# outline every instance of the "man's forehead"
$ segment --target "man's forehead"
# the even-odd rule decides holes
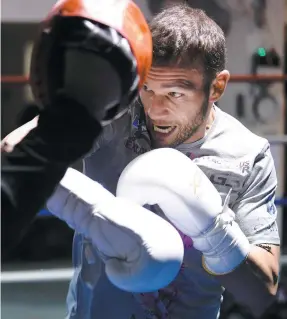
[[[193,68],[185,68],[187,69],[181,68],[159,67],[152,67],[149,72],[147,76],[147,82],[156,82],[162,85],[167,87],[172,86],[187,87],[201,84],[203,79],[203,75],[201,71],[197,69]]]

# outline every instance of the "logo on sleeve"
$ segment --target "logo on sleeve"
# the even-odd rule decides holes
[[[140,122],[139,121],[139,117],[137,114],[134,119],[132,124],[134,128],[138,129],[139,127]]]

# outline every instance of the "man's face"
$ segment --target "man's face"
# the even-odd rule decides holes
[[[145,111],[147,128],[150,135],[153,147],[174,147],[185,142],[190,142],[196,133],[202,128],[208,108],[208,93],[204,92],[203,87],[203,74],[199,71],[195,69],[187,69],[166,68],[152,67],[149,73],[145,84],[140,93],[140,97]]]

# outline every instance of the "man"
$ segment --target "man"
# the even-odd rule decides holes
[[[184,319],[190,318],[207,319],[218,318],[223,287],[233,294],[237,300],[244,303],[257,315],[261,314],[273,299],[277,289],[280,247],[280,242],[276,224],[276,211],[274,200],[277,183],[275,170],[268,141],[253,134],[236,120],[216,107],[214,103],[222,97],[230,76],[225,68],[226,58],[225,38],[221,29],[201,11],[184,6],[174,6],[163,11],[154,18],[150,25],[153,39],[153,64],[140,95],[140,99],[129,113],[108,127],[97,143],[94,150],[84,161],[84,173],[115,194],[119,176],[128,163],[134,167],[138,165],[133,159],[153,148],[161,148],[172,147],[189,157],[205,174],[216,188],[223,202],[228,199],[226,204],[236,217],[232,224],[240,233],[240,241],[250,244],[248,253],[242,263],[226,274],[211,273],[202,262],[203,253],[194,245],[189,236],[183,236],[186,249],[183,267],[175,280],[165,288],[152,293],[137,294],[121,291],[113,286],[109,281],[103,270],[101,258],[97,252],[98,248],[91,240],[79,233],[75,234],[73,246],[75,273],[70,285],[68,297],[68,318],[85,318],[90,319],[99,317],[107,319],[133,319],[161,318]],[[165,159],[161,156],[161,162],[154,162],[153,170],[156,175]],[[150,208],[162,216],[160,204]],[[154,190],[154,205],[160,195]],[[150,167],[145,166],[147,173]],[[133,198],[134,194],[128,194]]]
[[[32,55],[30,81],[34,97],[42,108],[39,118],[25,125],[13,137],[13,144],[11,148],[6,138],[1,145],[2,158],[1,179],[2,209],[2,254],[6,253],[17,241],[20,235],[49,197],[69,166],[88,152],[106,124],[126,111],[126,105],[134,100],[150,66],[152,46],[150,32],[144,17],[139,9],[133,2],[126,0],[114,3],[97,1],[77,0],[65,0],[57,2],[41,25],[38,37],[35,41]],[[27,128],[32,130],[23,138],[22,132]],[[105,86],[105,80],[112,84],[108,90]]]

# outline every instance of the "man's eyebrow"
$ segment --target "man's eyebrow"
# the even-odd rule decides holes
[[[188,80],[183,80],[179,79],[169,83],[161,84],[162,88],[171,88],[176,87],[189,90],[192,90],[196,88],[196,85],[190,81]]]

